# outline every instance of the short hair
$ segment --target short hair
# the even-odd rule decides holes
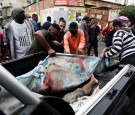
[[[59,23],[61,20],[65,20],[64,19],[62,16],[60,19],[59,17]]]
[[[73,30],[74,28],[74,30],[78,29],[78,24],[75,22],[71,22],[69,26],[69,30]]]
[[[65,23],[67,22],[63,19],[64,20],[60,20],[59,23],[61,22]]]
[[[122,22],[120,20],[116,19],[114,20],[113,21],[113,26],[117,26],[122,27]]]
[[[81,20],[85,20],[86,22],[90,22],[90,18],[87,16],[86,16]]]
[[[91,19],[90,17],[90,21],[94,19],[96,19],[92,17]]]
[[[51,17],[49,15],[47,18],[48,21],[51,21]]]
[[[60,31],[60,28],[58,24],[54,23],[50,26],[52,26],[58,30]]]
[[[32,17],[37,16],[39,15],[36,14],[32,14]]]

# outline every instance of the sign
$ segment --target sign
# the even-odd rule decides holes
[[[54,0],[54,5],[57,5],[55,6],[60,5],[64,5],[77,6],[84,6],[84,0]]]
[[[68,9],[68,20],[74,20],[75,22],[76,18],[76,10],[72,9]]]
[[[78,0],[68,0],[68,5],[74,6],[78,6]]]
[[[68,5],[68,1],[70,0],[54,0],[54,5]]]
[[[78,6],[84,6],[84,0],[78,0]]]

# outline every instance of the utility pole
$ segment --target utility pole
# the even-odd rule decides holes
[[[36,0],[36,5],[37,13],[39,21],[40,23],[40,4],[39,0]]]

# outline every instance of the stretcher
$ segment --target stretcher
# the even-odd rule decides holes
[[[77,115],[101,115],[105,114],[106,115],[111,115],[109,114],[115,115],[119,114],[122,110],[121,108],[126,105],[124,104],[122,107],[122,102],[129,102],[127,109],[129,108],[133,108],[133,106],[130,106],[130,102],[133,97],[134,96],[130,94],[133,90],[134,85],[134,80],[135,72],[134,74],[135,68],[131,65],[123,65],[125,66],[120,66],[121,70],[115,75],[111,78],[107,80],[102,80],[103,75],[99,77],[99,78],[102,88],[98,94],[97,94],[80,109],[76,114]],[[13,87],[18,91],[20,91],[16,89],[16,87],[18,88],[24,89],[24,92],[21,92],[22,94],[17,93],[12,90],[10,90],[9,86],[5,85],[4,86],[4,81],[5,77],[12,76],[12,77],[21,75],[31,70],[37,65],[39,61],[44,59],[46,56],[43,52],[39,52],[41,53],[34,54],[21,59],[9,61],[10,62],[3,63],[0,67],[3,74],[0,75],[1,80],[0,84],[4,87],[17,98],[23,103],[26,105],[26,108],[24,109],[26,113],[25,113],[26,115],[29,110],[29,105],[36,105],[31,109],[33,115],[39,110],[35,108],[38,108],[41,103],[42,106],[42,99],[36,98],[29,91],[25,86],[25,88],[20,84],[16,81],[12,79],[10,79],[8,85],[9,83],[12,88],[14,84],[15,86]],[[63,110],[64,114],[74,114],[74,113],[71,107],[65,102],[59,98],[51,96],[46,96],[44,97],[45,103],[43,108],[42,109],[44,110],[44,106],[48,111],[41,111],[44,112],[52,112],[49,110],[53,110],[53,113],[50,113],[50,115],[55,113],[56,114],[62,114],[58,112],[61,112],[57,110],[58,108],[53,107],[53,104],[56,105],[58,104],[57,101],[61,103],[62,103],[61,108],[63,104],[63,108],[68,108]],[[54,101],[47,101],[49,100],[53,100],[54,98]],[[10,84],[12,80],[13,80],[12,84]],[[21,97],[26,97],[25,99]],[[8,79],[6,79],[7,83]],[[131,111],[128,113],[132,113]],[[4,69],[6,68],[7,70]],[[10,73],[7,72],[9,71]],[[30,95],[25,95],[28,94]]]

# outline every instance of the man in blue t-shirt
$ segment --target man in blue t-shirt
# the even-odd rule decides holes
[[[43,29],[48,30],[51,25],[51,17],[49,16],[48,15],[47,20],[43,25]]]

